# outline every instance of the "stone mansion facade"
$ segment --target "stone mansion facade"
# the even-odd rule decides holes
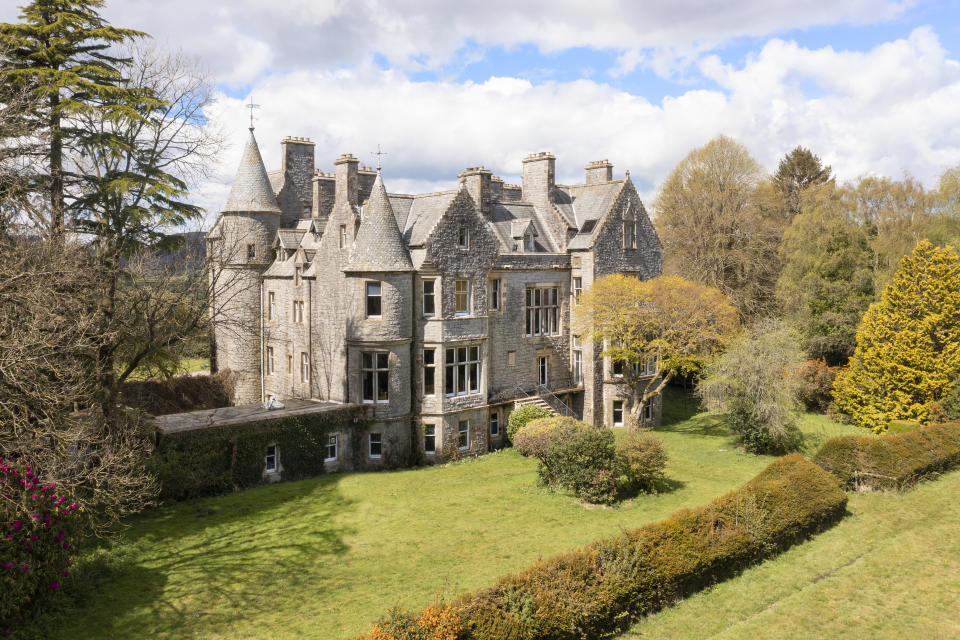
[[[584,185],[555,184],[555,156],[541,151],[522,160],[522,185],[510,185],[482,167],[464,169],[454,190],[414,195],[389,193],[379,172],[360,165],[353,155],[340,155],[331,174],[315,169],[314,144],[305,138],[284,138],[280,171],[266,172],[252,129],[230,195],[207,238],[216,271],[213,306],[214,368],[237,373],[235,401],[239,404],[299,398],[368,405],[372,425],[362,439],[372,464],[383,464],[400,451],[416,451],[429,461],[484,452],[504,443],[507,415],[517,403],[535,402],[595,424],[622,425],[630,400],[613,365],[599,355],[603,348],[570,335],[570,312],[581,293],[603,274],[622,273],[645,279],[661,274],[661,245],[629,175],[617,180],[607,160],[587,164]],[[659,424],[661,404],[652,401],[645,419]],[[335,436],[327,453],[335,469],[338,455]]]

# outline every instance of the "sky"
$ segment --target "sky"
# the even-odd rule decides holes
[[[182,50],[209,73],[218,98],[207,114],[228,136],[230,145],[222,154],[213,178],[193,186],[193,199],[208,210],[208,224],[225,201],[247,132],[250,98],[257,104],[256,133],[268,170],[280,167],[280,140],[289,134],[315,140],[317,167],[331,172],[335,157],[346,151],[375,166],[377,144],[383,148],[383,177],[391,192],[419,192],[453,188],[463,168],[483,165],[509,182],[518,182],[522,158],[528,153],[551,150],[556,156],[559,183],[582,183],[585,163],[609,158],[619,179],[627,169],[649,208],[667,174],[690,152],[721,133],[740,141],[769,172],[798,144],[813,150],[844,181],[871,174],[901,178],[906,171],[932,187],[943,170],[960,164],[960,0],[925,2],[918,0],[743,0],[736,2],[709,0],[492,0],[482,3],[415,0],[110,0],[101,12],[114,25],[147,31],[159,47]],[[0,21],[16,21],[18,0],[2,0]]]

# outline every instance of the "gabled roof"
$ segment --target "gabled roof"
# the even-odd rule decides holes
[[[539,235],[533,222],[532,219],[522,218],[511,221],[511,237],[514,239],[519,239],[526,235],[529,229],[534,236]]]
[[[626,180],[618,180],[608,182],[562,187],[563,191],[569,195],[570,203],[564,206],[569,207],[570,211],[577,223],[578,233],[568,242],[567,249],[587,249],[593,246],[595,236],[602,224],[601,220],[610,210],[626,184]]]
[[[254,134],[251,127],[249,139],[246,144],[243,153],[228,199],[221,211],[225,212],[266,212],[280,214],[281,211],[263,163]]]
[[[491,206],[490,218],[491,224],[501,245],[501,252],[508,253],[516,251],[516,240],[519,236],[515,236],[519,223],[521,230],[521,236],[528,226],[533,228],[534,234],[537,238],[536,246],[538,251],[553,253],[558,251],[544,228],[538,212],[532,204],[521,202],[494,202]]]
[[[295,229],[279,229],[274,243],[274,247],[281,247],[285,249],[296,249],[300,244],[300,242],[306,231]]]
[[[370,196],[362,209],[362,221],[353,244],[349,259],[343,267],[344,271],[377,272],[389,272],[412,271],[413,266],[399,229],[380,174],[377,174]]]
[[[447,191],[414,196],[407,215],[403,235],[410,247],[422,246],[428,238],[457,195],[457,190]]]

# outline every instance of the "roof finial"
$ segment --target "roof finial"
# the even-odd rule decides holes
[[[251,93],[250,103],[244,106],[250,110],[250,125],[249,130],[252,132],[254,129],[254,110],[260,108],[261,105],[253,103],[253,102]]]
[[[381,163],[381,157],[388,154],[387,152],[383,152],[379,143],[378,147],[376,152],[371,152],[372,155],[376,155],[378,157],[377,164],[377,172],[380,173],[382,168]]]

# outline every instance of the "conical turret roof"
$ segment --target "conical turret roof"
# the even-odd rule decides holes
[[[350,257],[344,268],[345,271],[390,272],[413,271],[413,266],[409,253],[404,243],[379,172],[373,185],[371,194],[364,207],[363,218],[351,251]]]
[[[251,127],[249,139],[246,144],[243,153],[228,199],[221,211],[225,212],[267,212],[280,214],[281,211],[267,175],[257,143]]]

